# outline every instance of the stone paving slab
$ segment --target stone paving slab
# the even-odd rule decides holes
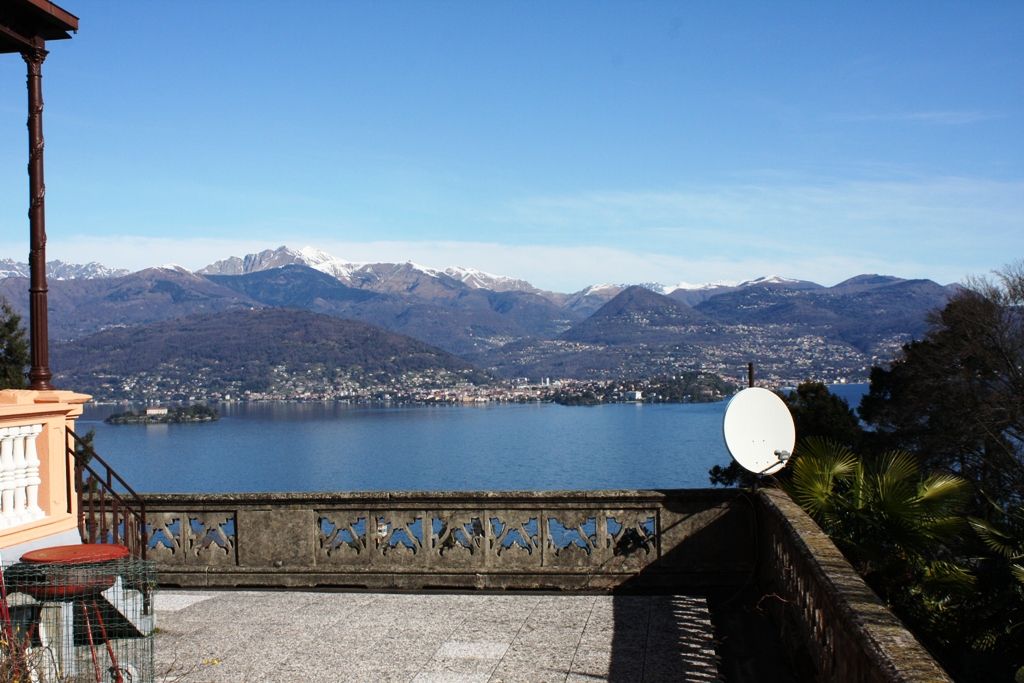
[[[564,595],[499,593],[447,594],[269,591],[163,591],[156,594],[157,632],[155,646],[159,680],[201,683],[260,681],[358,682],[402,681],[408,683],[595,681],[720,681],[712,624],[705,599],[689,596]]]

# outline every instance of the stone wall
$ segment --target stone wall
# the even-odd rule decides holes
[[[763,489],[758,492],[759,561],[758,574],[762,608],[770,610],[787,646],[811,662],[816,680],[861,683],[912,681],[943,683],[951,680],[915,638],[864,582],[826,534],[782,490]]]
[[[332,587],[417,590],[435,588],[601,590],[622,586],[671,589],[739,583],[753,571],[752,509],[747,504],[736,505],[736,490],[680,490],[676,491],[394,493],[145,495],[150,534],[149,558],[157,562],[161,583],[186,587],[225,586]]]

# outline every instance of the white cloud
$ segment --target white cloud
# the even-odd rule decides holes
[[[274,241],[249,238],[163,238],[129,234],[98,237],[87,235],[51,235],[47,257],[79,262],[94,260],[109,266],[136,269],[172,261],[194,270],[231,255],[241,255],[286,244],[296,249],[309,244],[348,261],[415,262],[435,267],[461,265],[528,280],[541,288],[570,292],[598,282],[699,282],[748,279],[765,275],[780,275],[831,284],[857,274],[871,272],[952,282],[999,267],[1024,255],[1024,182],[951,177],[831,182],[796,181],[774,175],[739,185],[693,186],[670,191],[608,192],[529,198],[504,207],[480,223],[488,230],[475,240],[398,239],[371,241],[337,240],[338,228],[284,229]],[[27,244],[0,244],[0,255],[24,260]]]
[[[889,181],[803,182],[750,183],[686,188],[674,191],[606,192],[528,199],[511,207],[508,222],[610,234],[617,230],[674,232],[687,237],[722,244],[743,243],[762,234],[775,246],[786,237],[774,231],[834,231],[848,228],[879,235],[898,230],[914,233],[940,231],[947,238],[981,229],[1018,231],[1024,223],[1024,181],[996,181],[951,177]]]
[[[783,270],[804,264],[839,259],[864,266],[854,272],[864,272],[869,264],[905,265],[909,262],[928,266],[924,272],[970,271],[981,264],[986,268],[1000,266],[1007,255],[1024,254],[1024,182],[951,177],[891,180],[869,180],[838,182],[787,182],[773,179],[768,182],[686,188],[674,191],[590,193],[572,196],[534,198],[510,207],[508,223],[541,227],[554,235],[567,235],[571,239],[634,244],[645,251],[692,256],[697,263],[765,260]]]
[[[461,265],[524,279],[547,290],[570,292],[601,282],[630,283],[654,281],[670,284],[680,282],[741,281],[764,275],[780,275],[831,284],[861,272],[877,272],[908,277],[930,277],[943,282],[961,280],[970,270],[929,268],[911,259],[863,259],[858,257],[806,255],[783,262],[749,253],[723,259],[667,254],[602,246],[511,245],[483,242],[384,241],[376,242],[346,242],[288,238],[287,245],[296,248],[310,244],[346,260],[362,262],[400,262],[408,260],[434,267]],[[134,270],[169,262],[178,263],[193,271],[229,255],[242,255],[281,245],[247,240],[201,239],[175,240],[124,235],[109,240],[117,246],[116,252],[86,236],[51,242],[47,258],[77,262],[96,261],[111,266]],[[6,245],[0,244],[6,254],[12,253]]]

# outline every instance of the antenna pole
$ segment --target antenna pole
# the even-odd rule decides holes
[[[748,387],[754,387],[754,362],[749,362],[747,367],[748,381]]]

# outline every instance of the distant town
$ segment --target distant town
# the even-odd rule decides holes
[[[738,383],[728,382],[713,374],[692,372],[663,377],[633,380],[586,380],[541,378],[537,380],[522,378],[479,384],[468,381],[458,374],[446,371],[407,372],[398,377],[363,384],[352,379],[325,381],[324,377],[311,373],[288,373],[283,366],[274,369],[275,379],[273,386],[264,390],[243,389],[239,383],[215,382],[223,388],[211,389],[207,378],[200,374],[185,382],[161,374],[123,379],[106,378],[99,401],[159,404],[172,402],[193,403],[244,401],[332,401],[357,404],[451,404],[553,402],[568,405],[588,405],[625,402],[706,402],[723,400],[740,388]],[[131,415],[126,421],[136,421],[145,417]]]

